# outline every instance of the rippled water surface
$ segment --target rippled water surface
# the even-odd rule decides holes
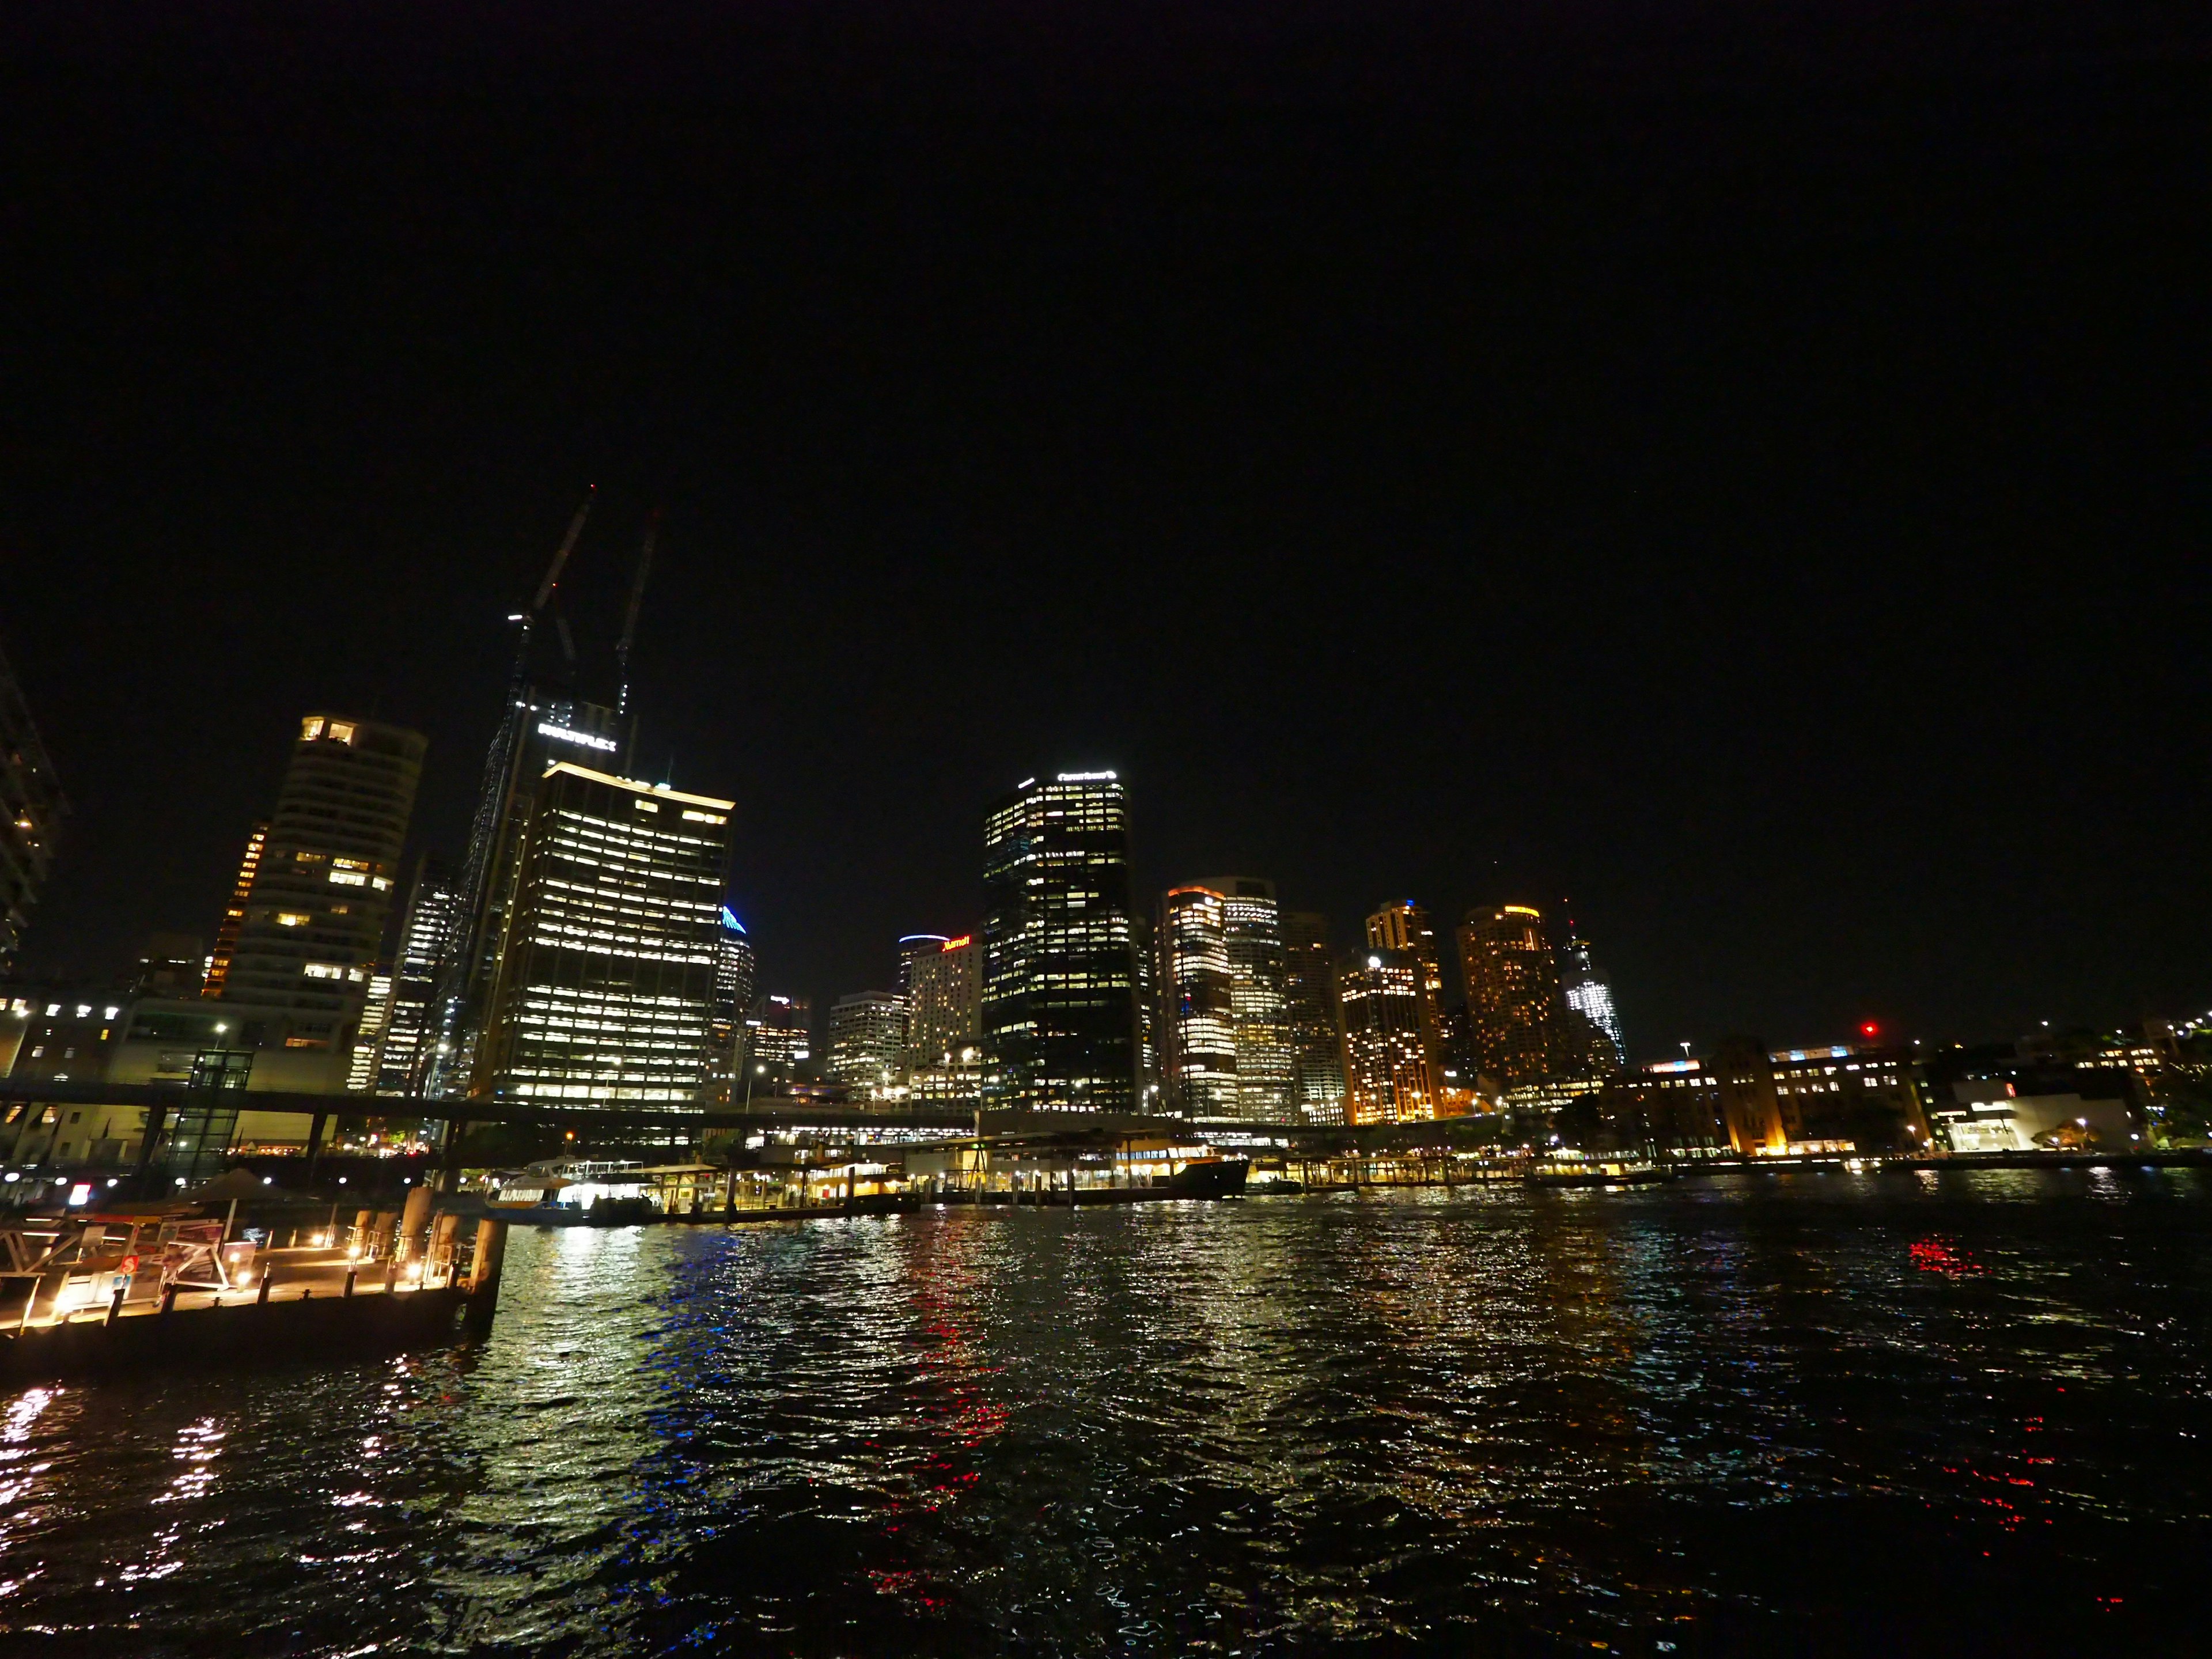
[[[969,1653],[2197,1651],[2207,1508],[2207,1322],[2212,1192],[2195,1173],[1737,1176],[1641,1193],[1386,1193],[1038,1213],[959,1211],[764,1228],[538,1231],[514,1238],[497,1328],[488,1344],[325,1372],[284,1367],[18,1393],[0,1419],[0,1648],[52,1653]]]

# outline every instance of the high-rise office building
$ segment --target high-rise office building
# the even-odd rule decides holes
[[[69,805],[20,688],[4,656],[0,654],[0,973],[3,973],[17,951],[30,914],[48,877],[61,822]]]
[[[1315,913],[1286,913],[1282,919],[1285,945],[1285,1000],[1297,1066],[1297,1104],[1300,1117],[1311,1123],[1342,1123],[1345,1088],[1341,1036],[1336,1003],[1336,982],[1326,915]]]
[[[1111,771],[1027,780],[989,810],[986,824],[984,961],[981,1002],[987,1062],[987,1098],[994,1105],[1061,1111],[1133,1111],[1140,1101],[1140,1028],[1129,890],[1127,804],[1123,787]]]
[[[329,1053],[329,1088],[341,1088],[348,1075],[374,969],[381,951],[426,744],[416,732],[371,721],[318,714],[304,718],[254,871],[220,993],[222,1000],[286,1012],[284,1048]]]
[[[222,997],[245,916],[247,901],[268,837],[270,825],[264,822],[255,824],[251,830],[229,902],[219,923],[200,994],[210,998]]]
[[[459,886],[464,909],[463,925],[442,977],[439,1001],[447,1024],[440,1035],[443,1054],[432,1092],[459,1092],[475,1070],[474,1053],[489,1011],[516,891],[519,866],[538,800],[550,771],[562,762],[613,766],[621,759],[620,717],[613,708],[573,696],[555,695],[519,676],[487,759]]]
[[[1365,920],[1365,934],[1368,949],[1407,953],[1416,964],[1422,1036],[1432,1074],[1440,1068],[1443,1038],[1442,1025],[1443,982],[1438,950],[1431,916],[1425,908],[1411,901],[1383,905]]]
[[[476,1063],[475,1093],[489,1097],[540,1100],[565,1106],[702,1103],[714,1085],[712,1035],[720,905],[731,854],[732,802],[606,775],[566,761],[555,763],[536,787],[493,998]]]
[[[380,969],[372,971],[344,1085],[349,1092],[368,1092],[373,1091],[377,1081],[381,1048],[392,1011],[395,981],[392,973]]]
[[[427,857],[419,861],[393,958],[391,1012],[385,1024],[374,1085],[378,1094],[418,1098],[425,1092],[445,1022],[438,1001],[442,975],[457,947],[463,914],[462,893],[447,867]]]
[[[1354,956],[1339,968],[1338,1001],[1341,1010],[1346,1121],[1353,1125],[1426,1120],[1437,1116],[1437,1091],[1430,1045],[1423,1032],[1422,963],[1415,952],[1377,947]]]
[[[1206,886],[1191,885],[1170,890],[1162,899],[1156,933],[1161,952],[1160,979],[1165,999],[1162,1068],[1170,1109],[1195,1118],[1234,1119],[1242,1115],[1238,1085],[1233,973],[1229,953],[1224,904],[1221,894]]]
[[[1138,1018],[1138,1060],[1137,1097],[1143,1111],[1160,1111],[1164,1100],[1164,1013],[1161,1000],[1161,968],[1153,923],[1148,915],[1133,911],[1131,927]]]
[[[1507,1089],[1537,1081],[1556,1073],[1562,1004],[1558,965],[1548,944],[1539,910],[1522,904],[1470,909],[1457,934],[1476,1053],[1482,1070]]]
[[[939,953],[949,937],[927,933],[901,936],[897,943],[899,965],[898,995],[910,999],[913,992],[913,981],[917,963]]]
[[[723,1097],[743,1062],[745,1051],[746,1017],[755,1003],[758,974],[757,954],[742,922],[726,902],[720,908],[720,929],[716,945],[714,1005],[710,1023],[710,1044],[714,1058],[716,1098]]]
[[[832,1079],[845,1085],[853,1099],[883,1100],[902,1091],[906,1075],[908,1011],[904,999],[892,993],[872,989],[838,999],[829,1011],[826,1069]]]
[[[1273,883],[1249,877],[1210,877],[1201,884],[1222,895],[1225,942],[1232,975],[1232,1010],[1236,1034],[1240,1115],[1249,1121],[1284,1122],[1294,1117],[1296,1060],[1286,1006],[1286,964],[1279,913]]]
[[[792,1081],[797,1068],[812,1059],[811,1010],[809,998],[769,994],[761,997],[746,1021],[745,1052],[747,1066],[745,1094],[773,1091]]]
[[[1610,987],[1594,965],[1589,945],[1576,933],[1571,918],[1568,938],[1559,951],[1562,992],[1566,1010],[1561,1059],[1563,1070],[1585,1076],[1601,1077],[1626,1069],[1625,1045]]]
[[[907,957],[905,994],[909,1012],[908,1049],[915,1066],[934,1064],[959,1047],[976,1045],[980,1035],[981,951],[971,934],[943,939],[933,949],[918,951]]]

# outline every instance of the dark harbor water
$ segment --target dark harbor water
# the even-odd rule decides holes
[[[1384,1193],[1022,1214],[962,1211],[762,1229],[536,1232],[514,1240],[498,1328],[489,1345],[322,1373],[283,1369],[32,1391],[7,1400],[0,1437],[0,1650],[13,1654],[1472,1652],[2204,1651],[2208,1281],[2212,1270],[2212,1193],[2196,1173],[1834,1174],[1725,1177],[1642,1193]]]

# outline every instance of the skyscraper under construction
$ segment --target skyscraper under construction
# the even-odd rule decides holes
[[[459,917],[435,997],[441,1023],[422,1091],[434,1096],[464,1094],[480,1071],[477,1054],[490,1008],[511,919],[521,854],[544,781],[556,765],[566,761],[613,772],[631,758],[635,717],[629,707],[628,664],[656,532],[648,530],[611,663],[580,659],[568,617],[554,607],[564,572],[592,505],[589,496],[577,512],[529,606],[509,619],[520,631],[501,718],[488,753],[458,890]]]

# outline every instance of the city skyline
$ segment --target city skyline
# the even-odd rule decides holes
[[[1608,969],[1600,983],[1607,1024],[1605,1033],[1614,1043],[1612,1052],[1620,1055],[1630,1066],[1669,1057],[1670,1048],[1686,1040],[1695,1046],[1707,1046],[1751,1028],[1747,1021],[1730,1022],[1724,1015],[1716,1018],[1707,1030],[1691,1039],[1677,1039],[1673,1046],[1657,1042],[1625,1048],[1620,1046],[1619,1005],[1622,992]],[[772,991],[799,993],[799,1002],[821,1008],[831,1007],[840,998],[860,994],[840,980],[818,986],[801,983],[802,974],[781,965],[777,957],[771,957],[756,987],[756,1000]],[[1370,910],[1362,926],[1370,940],[1397,937],[1390,931],[1394,926],[1401,934],[1406,924],[1398,917],[1408,914],[1419,919],[1417,926],[1431,927],[1431,908],[1416,900],[1393,899],[1379,910]],[[1582,972],[1587,974],[1590,944],[1571,921],[1565,921],[1565,900],[1560,901],[1563,922],[1569,931],[1560,939],[1544,945],[1543,954],[1550,975],[1577,973],[1575,953],[1579,953]],[[229,894],[229,905],[206,935],[213,944],[210,959],[217,969],[206,994],[217,995],[222,988],[222,977],[228,969],[227,948],[234,939],[240,892]],[[933,951],[945,936],[934,933],[901,933],[891,950],[886,951],[879,941],[873,952],[862,946],[849,952],[852,959],[864,961],[871,955],[891,963],[891,971],[902,983],[911,967],[908,959],[915,940],[928,941]],[[1438,987],[1434,999],[1446,1020],[1451,1016],[1455,993],[1474,1000],[1465,973],[1466,944],[1461,940],[1456,972],[1430,980]],[[383,929],[385,967],[407,954],[406,908],[404,903],[392,903]],[[572,719],[612,724],[613,710],[566,699],[554,702],[550,722],[566,726]],[[269,824],[265,815],[255,819],[250,826],[243,870],[234,873],[233,882],[242,883],[251,876],[264,846]],[[422,836],[410,834],[406,842],[409,868],[415,868],[425,857],[434,863],[444,862],[440,847],[426,844]],[[1445,956],[1451,955],[1449,936],[1465,930],[1445,927],[1446,940],[1430,939],[1425,946],[1431,975],[1437,975]],[[720,909],[726,925],[735,924],[741,938],[746,933],[730,908],[729,898],[742,893],[741,872],[735,872]],[[1507,903],[1475,906],[1468,912],[1470,923],[1478,913],[1538,915],[1537,907]],[[1431,1039],[1432,1067],[1439,1082],[1448,1068],[1449,1058],[1440,1040]],[[541,738],[531,745],[531,753],[548,751],[548,757],[568,752],[566,745],[556,745]],[[1821,1041],[1842,1033],[1822,1030],[1808,1033],[1788,1031],[1788,1036],[1804,1041]],[[1159,1060],[1164,1081],[1170,1071],[1164,1052],[1172,1046],[1173,1038],[1164,1031]],[[97,980],[100,970],[74,968],[62,970],[61,975]],[[1339,966],[1352,964],[1354,952],[1346,945],[1333,952]],[[379,988],[379,995],[388,996],[399,988],[395,977]],[[1890,1015],[1875,1023],[1887,1030],[1895,1030],[1899,1016]],[[1561,1064],[1541,1068],[1543,1075],[1564,1075],[1570,1068]],[[827,1041],[827,1030],[817,1030],[813,1033],[817,1054]],[[40,960],[34,950],[18,953],[18,963],[27,960],[37,964]],[[1578,1015],[1563,1001],[1559,1013],[1566,1019],[1574,1020]],[[1516,1070],[1514,1081],[1539,1075],[1537,1071]],[[2075,1018],[2067,1022],[2076,1026],[2093,1025],[2100,1022]],[[1235,878],[1211,878],[1212,882],[1226,886]],[[979,915],[981,907],[980,901],[964,914]],[[379,1086],[389,1088],[394,1079],[381,1077]],[[1565,1041],[1564,1030],[1547,1041]],[[1146,966],[1157,974],[1161,964],[1147,962]],[[884,974],[864,974],[863,977],[885,978]],[[733,809],[740,817],[744,809],[740,801]],[[2133,1023],[2126,1018],[2118,1022],[2105,1021],[2106,1024]],[[744,945],[748,953],[754,948],[749,938]],[[1987,1036],[1988,1032],[1966,1034],[1970,1036]],[[1902,1017],[1909,1026],[1911,1018],[1909,1012]],[[610,738],[603,746],[614,746],[615,740]],[[1359,929],[1354,928],[1349,937],[1357,938]],[[1139,862],[1132,853],[1133,868]],[[1274,902],[1271,895],[1267,902],[1272,907]],[[368,1064],[366,1051],[362,1064]],[[144,938],[164,931],[156,929]],[[1272,888],[1273,882],[1260,884]]]

